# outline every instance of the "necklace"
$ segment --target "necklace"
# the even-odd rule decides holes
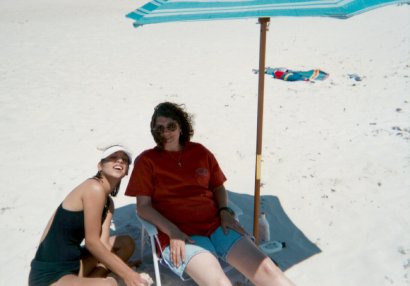
[[[182,155],[182,150],[178,152],[179,156],[178,154],[178,158],[176,158],[171,154],[174,152],[167,152],[173,161],[175,161],[180,168],[182,168],[182,163],[181,159]]]

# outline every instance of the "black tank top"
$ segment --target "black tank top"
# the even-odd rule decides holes
[[[63,208],[61,203],[55,214],[53,221],[47,234],[43,241],[41,243],[34,259],[41,261],[68,261],[77,260],[81,257],[82,249],[80,245],[85,237],[84,220],[84,211],[70,211]],[[110,206],[110,199],[108,196],[102,214],[102,223],[105,220]]]

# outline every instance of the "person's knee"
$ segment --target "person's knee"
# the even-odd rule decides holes
[[[104,279],[104,283],[102,283],[102,285],[107,286],[118,286],[118,284],[116,280],[112,277],[108,277]]]
[[[118,237],[117,236],[113,250],[122,260],[127,261],[132,255],[135,249],[135,241],[130,236],[126,235]]]
[[[213,282],[216,283],[211,285],[224,286],[232,286],[232,285],[229,279],[225,276],[222,276],[220,277]]]
[[[135,242],[132,238],[131,236],[125,235],[127,236],[123,236],[123,247],[124,247],[126,252],[131,254],[129,255],[131,256],[135,249]]]
[[[226,275],[221,275],[217,276],[212,276],[214,277],[209,276],[209,277],[207,280],[203,281],[200,283],[201,285],[212,286],[232,286],[232,284],[229,279]]]
[[[263,260],[258,267],[257,273],[258,273],[257,277],[270,277],[274,279],[284,274],[282,272],[269,258],[267,258]]]

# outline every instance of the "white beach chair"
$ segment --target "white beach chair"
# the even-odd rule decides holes
[[[148,235],[151,247],[151,251],[152,255],[155,274],[155,281],[157,286],[161,286],[161,280],[160,273],[159,264],[166,265],[166,262],[162,263],[162,258],[158,256],[156,247],[159,247],[159,250],[162,254],[162,249],[160,248],[160,244],[158,238],[158,231],[156,226],[145,220],[140,217],[136,211],[137,218],[141,223],[141,243],[140,247],[141,255],[141,261],[143,261],[144,250],[145,240],[145,235]],[[233,209],[236,215],[237,220],[243,212],[238,206],[231,202],[230,201],[229,207]],[[223,267],[225,274],[234,268],[227,264]]]

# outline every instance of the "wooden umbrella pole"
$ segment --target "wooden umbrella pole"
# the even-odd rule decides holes
[[[269,18],[259,18],[259,23],[261,24],[260,33],[260,39],[259,62],[259,70],[258,77],[259,75],[258,88],[258,99],[257,122],[257,133],[256,152],[255,181],[254,204],[254,211],[253,234],[258,245],[259,243],[259,227],[258,220],[260,205],[260,188],[261,166],[262,144],[263,116],[264,89],[265,67],[266,45],[266,35],[268,24],[270,20]]]

